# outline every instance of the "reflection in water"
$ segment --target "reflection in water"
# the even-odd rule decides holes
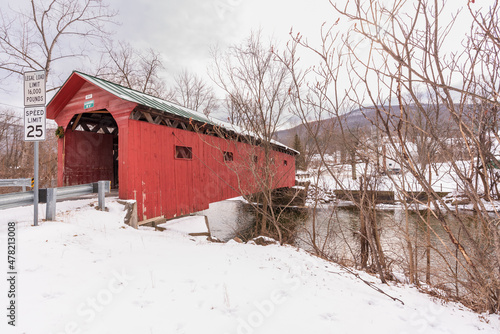
[[[315,219],[316,227],[315,242],[319,249],[332,260],[349,265],[354,265],[359,262],[359,212],[356,208],[342,207],[324,207],[316,211]],[[408,261],[407,245],[405,239],[405,227],[408,222],[408,232],[415,249],[415,260],[421,269],[424,265],[426,248],[424,243],[426,230],[426,225],[421,221],[427,217],[424,211],[421,216],[415,212],[407,214],[403,209],[390,210],[377,212],[377,221],[384,251],[395,271],[405,271],[405,265]],[[227,241],[244,233],[255,225],[255,218],[254,211],[251,205],[239,199],[233,199],[210,204],[209,209],[196,213],[208,216],[212,235],[222,241]],[[455,267],[454,254],[455,247],[451,243],[437,220],[431,217],[431,225],[436,234],[431,234],[432,253],[432,267],[445,268]],[[312,241],[312,227],[313,217],[312,210],[309,210],[309,214],[292,216],[300,220],[296,232],[296,246],[313,252]],[[454,218],[447,217],[450,221]]]
[[[496,294],[488,295],[490,287],[481,285],[481,277],[471,275],[469,267],[457,247],[450,239],[440,222],[426,211],[408,212],[398,207],[391,210],[380,210],[375,213],[387,271],[394,278],[411,283],[430,282],[425,287],[440,295],[453,300],[463,301],[474,308],[485,306],[495,311]],[[335,262],[345,265],[360,268],[361,260],[359,227],[360,223],[360,215],[357,209],[347,207],[323,206],[315,212],[310,208],[307,214],[297,214],[291,211],[280,224],[296,227],[295,232],[294,245],[319,254]],[[452,232],[456,239],[467,251],[472,263],[479,264],[485,278],[495,280],[495,272],[490,270],[489,263],[494,263],[494,258],[488,259],[495,254],[494,244],[474,214],[460,211],[456,216],[452,214],[445,214],[446,228]],[[225,242],[238,235],[244,240],[245,231],[251,230],[255,223],[255,213],[251,205],[239,200],[230,200],[211,204],[209,209],[199,213],[208,216],[213,236]],[[377,268],[369,262],[365,270],[377,272]],[[313,235],[313,219],[316,232]],[[428,223],[432,232],[428,235]],[[317,247],[313,248],[313,239]],[[429,250],[430,258],[426,258]]]
[[[376,214],[381,242],[385,257],[390,271],[397,273],[404,273],[408,278],[408,267],[409,261],[408,242],[411,243],[414,265],[416,266],[418,279],[425,281],[427,249],[427,219],[431,228],[430,237],[430,270],[432,274],[434,284],[439,283],[441,288],[455,288],[456,278],[466,278],[466,272],[460,264],[458,249],[451,241],[447,233],[436,218],[425,211],[413,211],[407,212],[399,207],[392,210],[379,210]],[[351,208],[331,207],[318,210],[316,217],[316,243],[319,249],[328,257],[336,262],[354,266],[360,263],[360,236],[358,232],[360,221],[359,210]],[[307,250],[314,251],[311,240],[312,228],[312,216],[311,214],[298,235],[297,242],[298,246]],[[462,226],[454,216],[448,214],[444,216],[449,227],[465,248],[472,249],[470,243],[461,232]],[[473,215],[468,213],[462,213],[461,218],[467,228],[475,234],[479,231]],[[480,236],[476,241],[481,241]]]

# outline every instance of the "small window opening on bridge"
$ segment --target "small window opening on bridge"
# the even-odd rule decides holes
[[[284,166],[287,166],[288,164],[287,160],[284,160],[283,163]]]
[[[233,161],[233,152],[226,151],[225,150],[223,154],[224,158],[224,161]]]
[[[192,149],[191,147],[181,146],[176,146],[175,153],[175,158],[177,159],[181,159],[192,160]]]

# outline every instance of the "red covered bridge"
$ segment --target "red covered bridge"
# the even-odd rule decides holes
[[[46,107],[48,118],[54,119],[64,131],[58,142],[58,185],[63,186],[88,183],[100,180],[112,180],[112,188],[118,188],[120,199],[133,199],[137,201],[139,220],[160,216],[170,218],[206,209],[210,203],[260,191],[259,184],[262,180],[262,169],[265,159],[264,152],[255,137],[229,124],[209,119],[200,113],[169,102],[83,73],[74,72]],[[272,171],[272,189],[294,186],[295,176],[295,156],[297,152],[277,142],[273,142],[271,151]]]

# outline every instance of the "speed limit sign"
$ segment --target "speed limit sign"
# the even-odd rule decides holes
[[[32,107],[24,109],[24,141],[41,141],[45,140],[46,126],[46,112],[45,107]]]
[[[45,140],[46,124],[46,112],[45,108],[46,92],[46,74],[44,70],[39,71],[24,72],[24,139],[26,141],[41,141]]]

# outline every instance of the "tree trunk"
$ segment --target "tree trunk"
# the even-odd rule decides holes
[[[431,275],[431,241],[430,232],[431,234],[430,228],[431,220],[430,222],[431,217],[430,200],[430,192],[426,195],[428,196],[427,205],[427,211],[426,234],[426,283],[430,285]],[[430,163],[429,164],[428,169],[429,181],[429,185],[431,185],[432,171]]]
[[[363,184],[365,178],[361,177],[360,180],[360,196],[359,200],[360,206],[359,208],[360,212],[360,246],[361,264],[361,268],[366,269],[368,264],[369,250],[367,226],[366,222],[367,218],[365,210],[365,196]]]

